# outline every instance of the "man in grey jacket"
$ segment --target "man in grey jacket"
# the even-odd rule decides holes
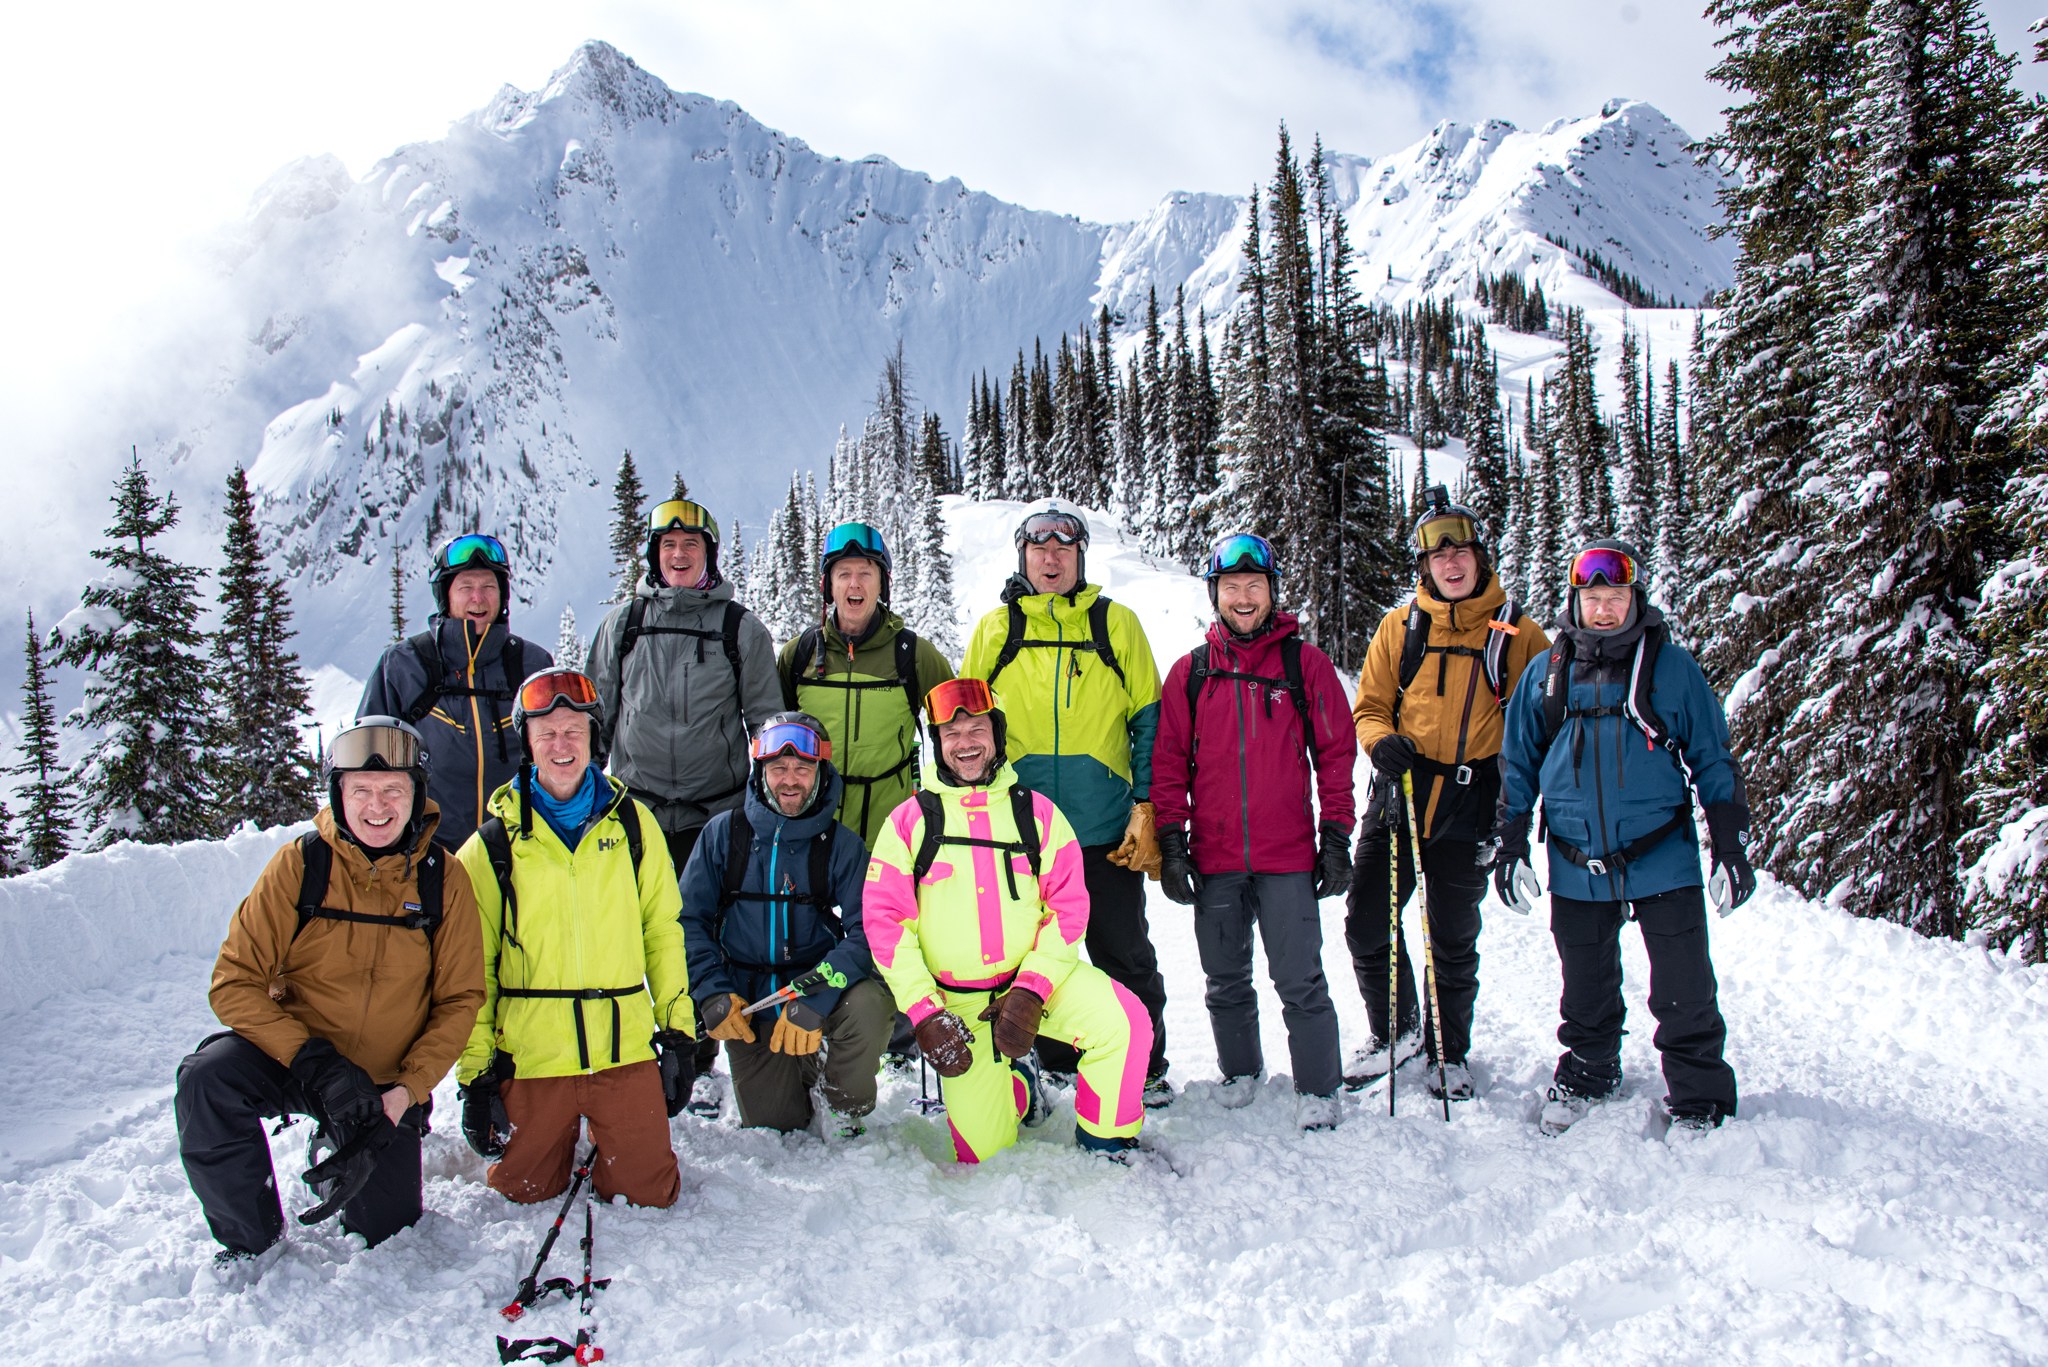
[[[783,708],[773,640],[764,625],[735,600],[733,589],[718,573],[719,528],[707,510],[691,500],[669,500],[650,512],[646,576],[636,585],[634,597],[609,613],[597,630],[587,663],[602,704],[611,770],[657,817],[677,868],[684,867],[703,827],[713,814],[739,807],[750,772],[748,728]]]

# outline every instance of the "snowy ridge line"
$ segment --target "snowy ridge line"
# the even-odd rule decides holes
[[[306,824],[262,831],[248,826],[224,840],[155,846],[123,841],[102,852],[73,855],[47,869],[0,881],[0,1019],[25,1014],[54,995],[118,986],[131,969],[173,952],[214,953],[236,907],[276,849],[311,826]]]

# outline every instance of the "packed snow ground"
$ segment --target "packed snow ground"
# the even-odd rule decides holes
[[[1297,1132],[1276,1002],[1261,1003],[1271,1082],[1247,1110],[1221,1108],[1189,914],[1154,893],[1150,912],[1169,987],[1168,1034],[1178,1101],[1147,1123],[1151,1154],[1127,1171],[1076,1151],[1070,1098],[1048,1125],[978,1169],[952,1165],[942,1123],[915,1114],[916,1079],[888,1079],[868,1134],[850,1143],[750,1132],[684,1115],[673,1123],[685,1189],[675,1209],[598,1212],[599,1336],[610,1360],[1050,1363],[2043,1361],[2048,1343],[2048,974],[1973,946],[1930,941],[1803,902],[1767,880],[1757,899],[1712,929],[1742,1113],[1717,1133],[1666,1144],[1652,1118],[1660,1095],[1639,938],[1625,935],[1631,1024],[1622,1094],[1559,1139],[1541,1138],[1531,1120],[1552,1062],[1559,979],[1542,909],[1525,920],[1489,902],[1473,1063],[1479,1094],[1444,1123],[1411,1064],[1392,1119],[1382,1090],[1349,1097],[1334,1133]],[[437,1131],[426,1142],[427,1216],[374,1252],[329,1226],[300,1231],[254,1287],[226,1290],[208,1270],[213,1247],[177,1160],[170,1087],[177,1060],[216,1026],[204,1000],[212,955],[234,906],[284,832],[246,833],[222,843],[88,855],[0,885],[0,1317],[37,1356],[73,1362],[494,1363],[498,1316],[553,1211],[513,1207],[482,1185],[482,1163],[461,1144],[452,1081],[437,1093]],[[1203,617],[1201,593],[1105,535],[1090,552],[1091,575],[1141,610],[1163,663],[1190,645]],[[951,509],[963,604],[992,603],[1014,510],[990,504]],[[1335,901],[1324,904],[1325,959],[1348,1050],[1367,1035]],[[271,1141],[288,1209],[306,1208],[303,1124]],[[574,1309],[556,1301],[520,1333],[574,1337]],[[571,1273],[577,1256],[566,1240],[550,1270]]]

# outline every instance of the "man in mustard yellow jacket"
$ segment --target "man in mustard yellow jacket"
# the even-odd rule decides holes
[[[695,1023],[688,985],[676,874],[654,816],[603,770],[595,754],[597,693],[589,678],[574,671],[555,668],[524,681],[514,707],[530,763],[491,799],[492,816],[458,853],[478,893],[486,998],[456,1072],[463,1088],[465,1138],[493,1162],[486,1180],[515,1202],[542,1202],[568,1187],[583,1120],[600,1155],[591,1177],[598,1197],[663,1208],[673,1203],[681,1188],[667,1123],[689,1094]]]

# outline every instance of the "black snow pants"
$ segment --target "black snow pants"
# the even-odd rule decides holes
[[[215,1238],[229,1250],[256,1254],[281,1237],[284,1221],[264,1123],[267,1119],[314,1114],[311,1102],[287,1069],[233,1031],[207,1037],[178,1067],[174,1104],[181,1160]],[[379,1153],[372,1179],[340,1212],[343,1230],[364,1236],[372,1247],[416,1222],[422,1212],[421,1136],[431,1105],[413,1107]]]
[[[1145,1009],[1153,1024],[1154,1042],[1147,1068],[1147,1079],[1163,1076],[1167,1069],[1163,1012],[1167,994],[1146,917],[1145,875],[1109,862],[1107,856],[1119,842],[1082,848],[1084,879],[1091,901],[1084,945],[1091,963],[1134,994]],[[1071,1045],[1041,1037],[1036,1045],[1040,1064],[1049,1071],[1072,1074],[1078,1070],[1078,1055]]]
[[[1658,1025],[1654,1034],[1668,1091],[1666,1106],[1673,1115],[1735,1115],[1737,1100],[1736,1078],[1723,1056],[1726,1028],[1718,1006],[1702,889],[1696,886],[1673,890],[1627,904],[1616,901],[1587,902],[1552,894],[1552,930],[1564,973],[1558,1041],[1566,1047],[1553,1075],[1559,1085],[1585,1097],[1605,1097],[1618,1086],[1625,1010],[1620,935],[1629,913],[1640,927],[1650,966],[1648,1006]]]
[[[1469,1051],[1479,979],[1480,904],[1486,889],[1486,873],[1475,865],[1478,842],[1444,837],[1423,842],[1422,865],[1426,888],[1428,926],[1447,1062],[1463,1064]],[[1375,1042],[1389,1041],[1388,987],[1390,940],[1390,884],[1389,833],[1383,829],[1360,840],[1346,903],[1345,939]],[[1404,932],[1401,937],[1397,1005],[1398,1034],[1413,1034],[1418,1024],[1415,962]],[[1397,827],[1400,862],[1399,899],[1404,906],[1414,893],[1414,865],[1406,822]],[[1425,1018],[1420,1022],[1431,1059],[1437,1056],[1433,1029]]]

